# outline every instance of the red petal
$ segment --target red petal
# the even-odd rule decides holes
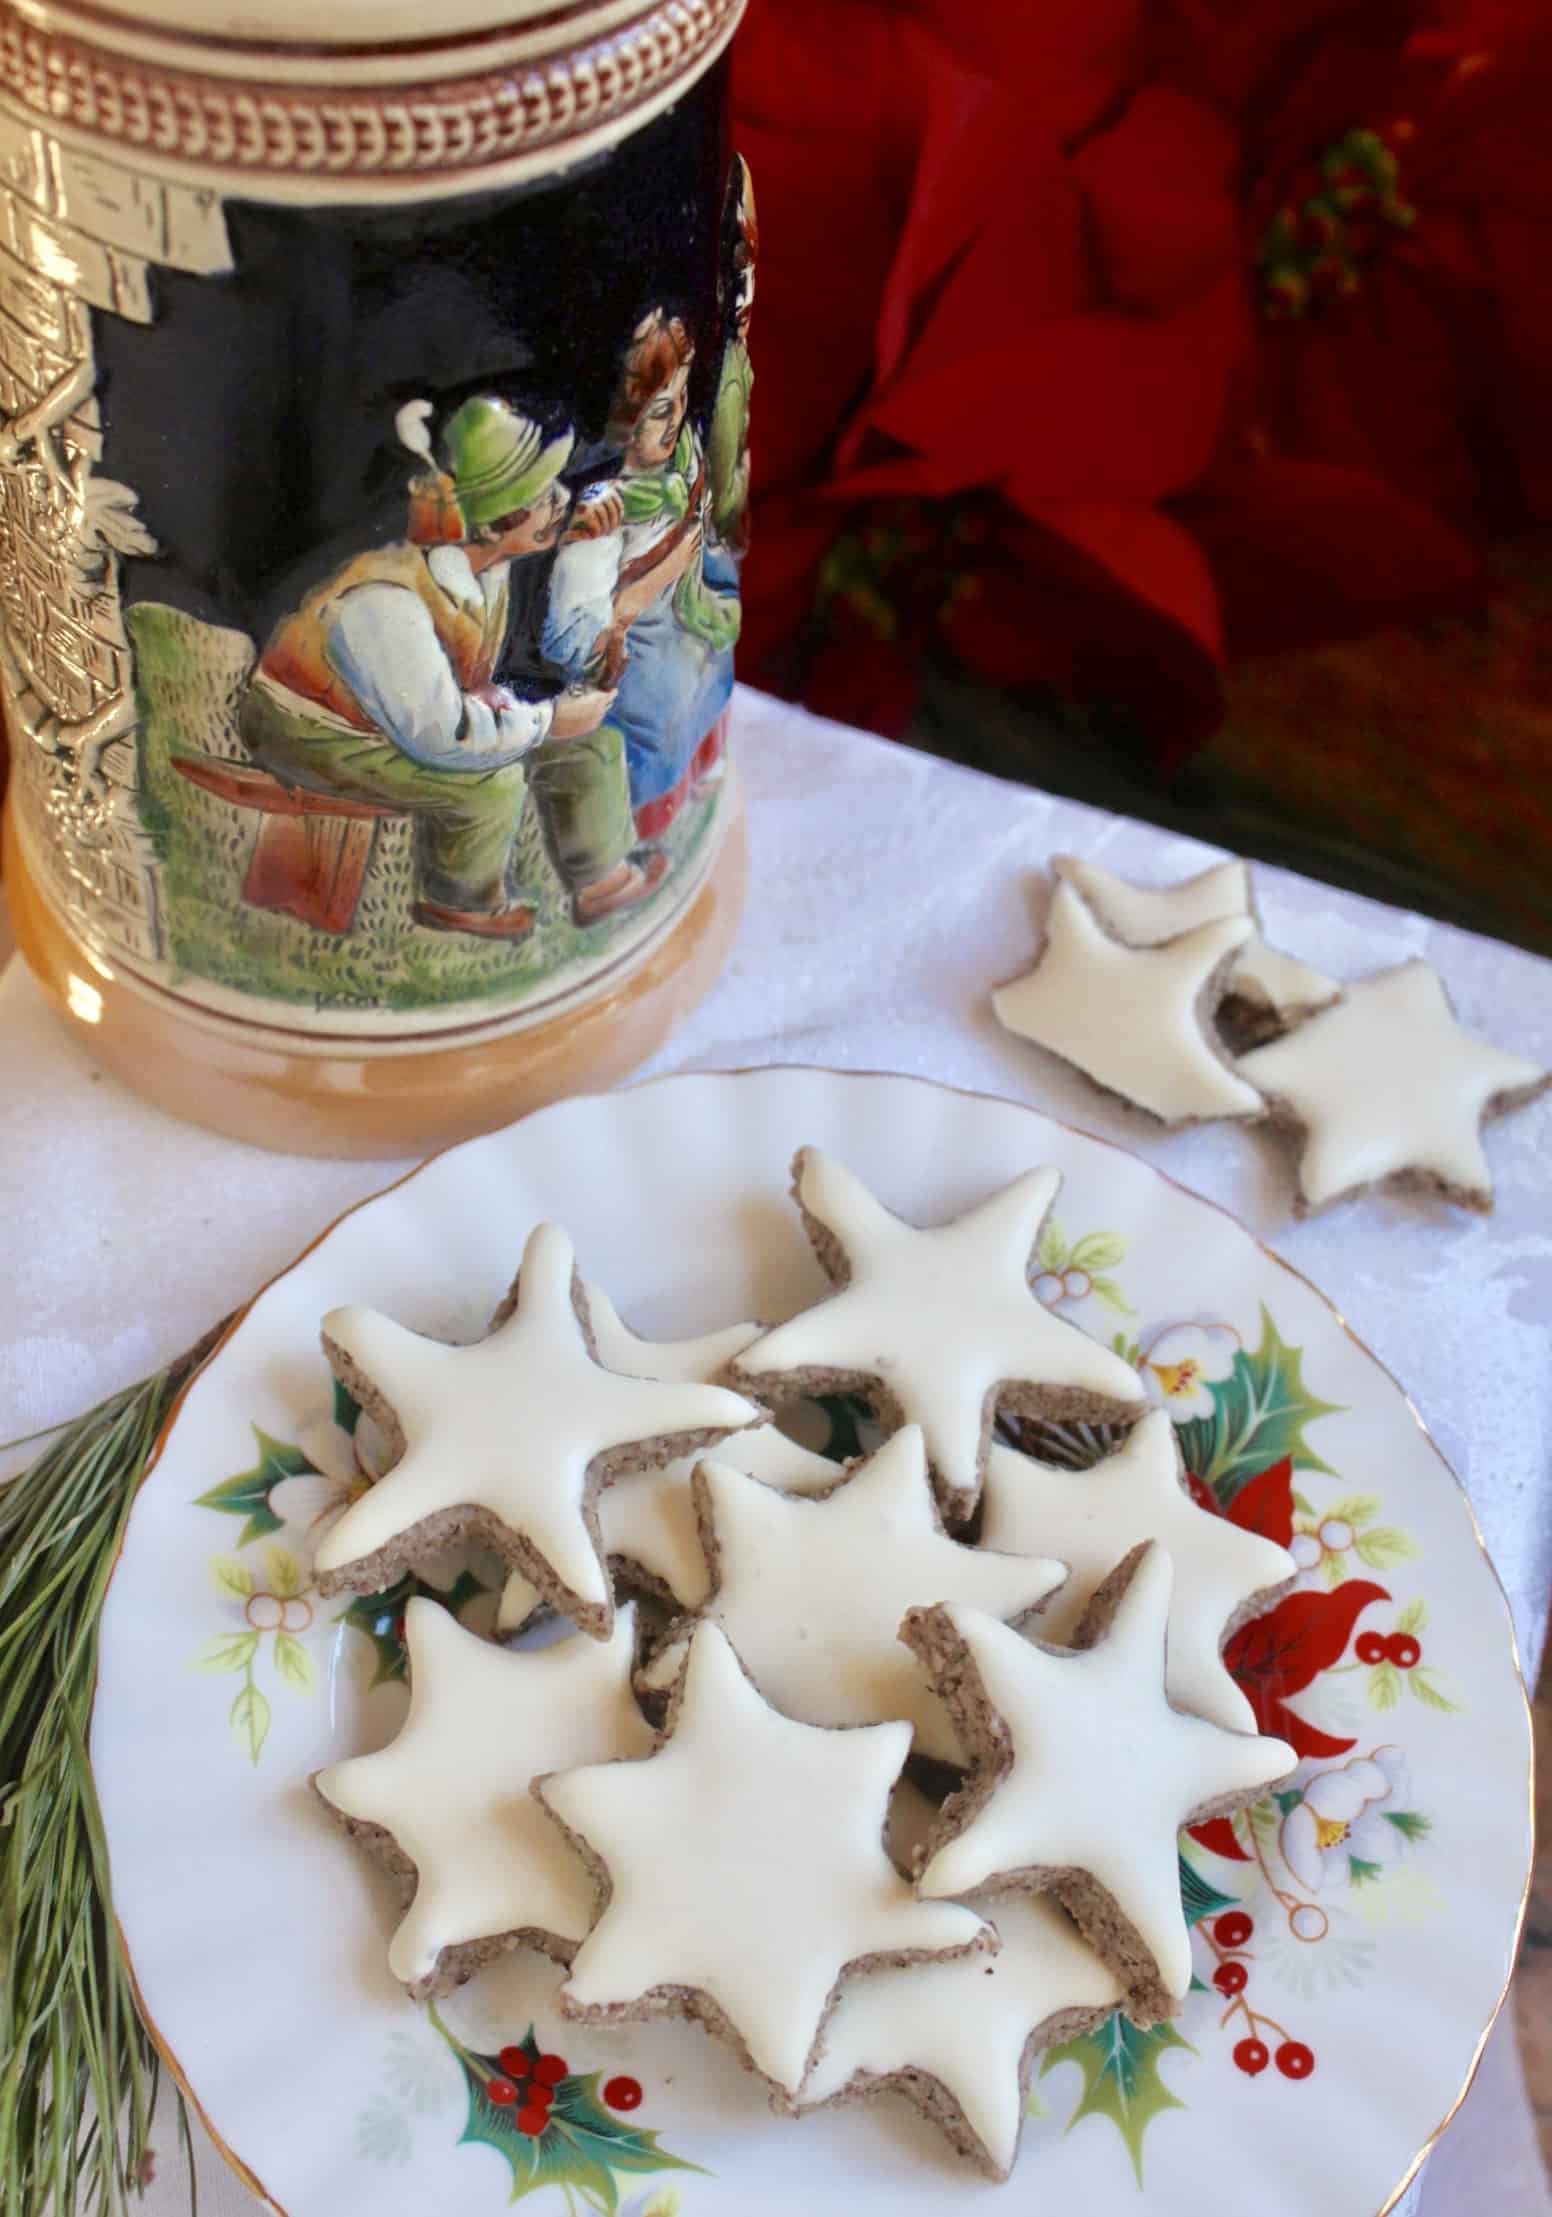
[[[1292,1459],[1286,1457],[1246,1483],[1235,1496],[1226,1513],[1229,1520],[1246,1530],[1257,1533],[1284,1547],[1288,1546],[1293,1534]]]
[[[1248,1852],[1240,1843],[1228,1818],[1218,1817],[1189,1828],[1189,1836],[1203,1847],[1227,1860],[1247,1861],[1251,1859]]]
[[[1237,140],[1224,121],[1203,103],[1165,85],[1142,89],[1111,129],[1094,135],[1073,158],[1072,171],[1084,188],[1099,252],[1111,291],[1120,301],[1165,309],[1198,292],[1238,262],[1238,212],[1233,191],[1239,156]]]
[[[1330,1591],[1296,1591],[1236,1633],[1225,1648],[1224,1662],[1255,1709],[1263,1730],[1279,1729],[1266,1721],[1270,1710],[1280,1709],[1284,1698],[1307,1687],[1318,1674],[1336,1663],[1346,1649],[1360,1613],[1373,1602],[1389,1600],[1387,1591],[1371,1581],[1351,1580]]]

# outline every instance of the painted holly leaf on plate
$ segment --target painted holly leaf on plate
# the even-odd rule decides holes
[[[1214,1407],[1211,1417],[1192,1417],[1178,1427],[1179,1442],[1187,1469],[1212,1491],[1220,1508],[1227,1510],[1245,1485],[1286,1458],[1292,1468],[1326,1472],[1328,1467],[1305,1442],[1304,1428],[1321,1416],[1338,1412],[1338,1405],[1325,1403],[1307,1391],[1302,1381],[1302,1351],[1283,1342],[1263,1305],[1261,1342],[1254,1352],[1238,1349],[1228,1376],[1209,1385]]]
[[[1195,2052],[1170,2023],[1140,2031],[1118,2011],[1091,2032],[1047,2050],[1042,2060],[1042,2078],[1061,2062],[1074,2061],[1083,2073],[1084,2091],[1067,2130],[1091,2114],[1111,2119],[1128,2147],[1139,2186],[1142,2182],[1143,2138],[1150,2123],[1166,2110],[1185,2106],[1168,2088],[1159,2072],[1159,2059],[1166,2051],[1177,2048]]]
[[[661,2148],[656,2133],[628,2124],[617,2111],[637,2106],[642,2092],[634,2078],[616,2077],[604,2084],[602,2073],[571,2074],[562,2059],[541,2050],[532,2025],[523,2039],[491,2055],[464,2047],[441,2027],[461,2064],[469,2109],[461,2142],[488,2145],[504,2158],[512,2172],[512,2203],[547,2185],[562,2186],[586,2208],[611,2217],[619,2210],[619,2176],[701,2168]]]
[[[1227,1896],[1214,1886],[1182,1855],[1179,1859],[1182,1904],[1187,1927],[1193,1927],[1204,1919],[1236,1906],[1238,1897]]]
[[[242,1546],[282,1529],[282,1520],[270,1506],[272,1488],[288,1478],[311,1473],[313,1466],[300,1448],[276,1440],[255,1425],[253,1429],[258,1449],[258,1461],[250,1469],[224,1481],[197,1497],[196,1504],[246,1519],[237,1544]]]

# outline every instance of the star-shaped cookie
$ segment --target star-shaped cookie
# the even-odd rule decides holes
[[[758,1695],[721,1630],[708,1625],[695,1634],[661,1747],[646,1761],[604,1763],[536,1781],[534,1791],[591,1863],[599,1884],[602,1914],[576,1955],[560,1998],[564,2013],[594,2023],[689,2014],[734,2043],[751,2066],[787,2097],[797,2094],[836,1987],[864,1967],[995,1947],[995,1936],[973,1912],[953,1904],[919,1902],[884,1853],[883,1836],[889,1797],[909,1748],[910,1730],[904,1722],[834,1732],[780,1717]]]
[[[470,1346],[452,1346],[420,1337],[367,1307],[339,1308],[323,1320],[324,1349],[347,1390],[388,1428],[398,1459],[325,1536],[314,1558],[320,1592],[381,1590],[420,1556],[465,1535],[484,1540],[520,1569],[554,1606],[598,1638],[608,1634],[614,1605],[598,1534],[596,1491],[616,1469],[693,1450],[760,1419],[764,1412],[737,1393],[718,1387],[620,1377],[594,1362],[576,1305],[572,1242],[557,1226],[539,1225],[525,1247],[514,1303],[488,1337]]]
[[[1242,1057],[1237,1067],[1267,1096],[1276,1117],[1304,1127],[1296,1208],[1307,1214],[1367,1187],[1386,1184],[1434,1190],[1465,1207],[1486,1211],[1493,1205],[1493,1186],[1480,1135],[1482,1119],[1520,1105],[1552,1083],[1552,1076],[1537,1065],[1472,1037],[1457,1023],[1440,977],[1427,963],[1414,959],[1349,986],[1344,1000],[1293,1032]]]
[[[691,1480],[700,1457],[694,1453],[676,1458],[661,1468],[623,1473],[598,1496],[601,1543],[608,1562],[627,1585],[639,1586],[686,1613],[698,1610],[710,1591],[710,1576],[701,1538]],[[799,1445],[770,1423],[730,1435],[716,1450],[719,1462],[783,1492],[806,1496],[834,1485],[842,1466]],[[522,1631],[542,1604],[542,1595],[521,1573],[509,1575],[498,1609],[497,1632],[505,1638]]]
[[[1295,1767],[1295,1751],[1278,1740],[1230,1731],[1173,1709],[1165,1696],[1165,1645],[1172,1579],[1169,1554],[1153,1544],[1143,1548],[1103,1636],[1086,1651],[1044,1649],[980,1612],[942,1607],[910,1613],[901,1631],[946,1700],[976,1763],[965,1789],[946,1802],[918,1883],[924,1899],[959,1897],[983,1887],[1052,1889],[1127,1989],[1126,2012],[1144,2026],[1171,2016],[1188,1990],[1191,1971],[1189,1937],[1180,1895],[1177,1836],[1182,1825],[1253,1801]]]
[[[978,1608],[1003,1621],[1022,1622],[1062,1583],[1063,1565],[1033,1556],[966,1547],[946,1537],[933,1499],[921,1430],[914,1424],[895,1434],[821,1498],[787,1496],[715,1458],[701,1461],[692,1483],[714,1588],[699,1621],[720,1624],[760,1692],[783,1714],[814,1725],[862,1725],[904,1718],[913,1728],[916,1754],[961,1764],[965,1753],[944,1707],[897,1636],[907,1609],[946,1600]],[[651,1688],[673,1684],[693,1625],[681,1628],[642,1676]]]
[[[389,1945],[389,1968],[417,1997],[455,1985],[497,1954],[524,1943],[565,1961],[590,1926],[595,1898],[591,1875],[529,1794],[532,1778],[557,1766],[646,1755],[655,1741],[630,1690],[635,1618],[627,1607],[604,1642],[574,1636],[542,1651],[516,1655],[470,1633],[438,1603],[416,1596],[404,1611],[410,1670],[410,1711],[396,1738],[379,1753],[344,1760],[317,1773],[316,1790],[350,1830],[413,1885],[413,1897]]]
[[[951,1522],[967,1517],[975,1508],[992,1421],[999,1402],[1028,1415],[1082,1421],[1124,1421],[1144,1406],[1143,1388],[1133,1367],[1036,1301],[1027,1277],[1041,1227],[1061,1180],[1053,1169],[1032,1170],[951,1223],[920,1229],[892,1215],[845,1166],[811,1147],[794,1158],[794,1191],[819,1260],[839,1290],[755,1342],[731,1368],[735,1381],[755,1392],[861,1390],[874,1401],[889,1428],[919,1422],[941,1503]]]
[[[1058,1055],[1098,1084],[1167,1123],[1259,1116],[1265,1107],[1255,1088],[1227,1064],[1208,1029],[1234,958],[1254,933],[1252,921],[1244,915],[1202,924],[1159,946],[1130,948],[1104,928],[1073,885],[1059,879],[1048,907],[1045,944],[1031,972],[993,992],[993,1007],[1004,1027]]]
[[[693,1452],[657,1467],[619,1470],[597,1499],[601,1542],[606,1559],[639,1584],[687,1612],[700,1607],[710,1583],[689,1482],[698,1457]],[[605,1295],[584,1280],[580,1293],[596,1357],[607,1369],[660,1381],[712,1382],[762,1332],[758,1324],[739,1324],[698,1338],[657,1343],[640,1338],[624,1324]],[[730,1436],[718,1445],[718,1459],[784,1490],[807,1493],[835,1484],[840,1466],[790,1440],[774,1425],[763,1425]],[[514,1571],[503,1589],[496,1629],[505,1636],[521,1631],[542,1604],[542,1595],[524,1575]]]
[[[1085,2032],[1122,1998],[1118,1980],[1085,1943],[1066,1914],[1046,1897],[1018,1891],[973,1902],[993,1919],[1002,1944],[997,1956],[881,1970],[845,1985],[825,2029],[822,2052],[802,2085],[800,2109],[859,2099],[894,2087],[916,2101],[962,2153],[996,2179],[1008,2177],[1017,2153],[1033,2063],[1040,2050]],[[890,1845],[904,1868],[926,1836],[937,1812],[908,1781],[901,1781],[891,1810]]]
[[[1340,998],[1338,982],[1267,944],[1262,934],[1247,863],[1238,859],[1226,860],[1174,885],[1156,888],[1136,885],[1085,857],[1053,857],[1053,872],[1075,886],[1105,927],[1130,947],[1157,946],[1201,925],[1227,917],[1250,916],[1257,929],[1238,954],[1228,977],[1227,998],[1245,1005],[1245,1015],[1280,1030]]]
[[[1034,1630],[1047,1645],[1069,1645],[1092,1598],[1123,1557],[1144,1541],[1156,1541],[1169,1552],[1174,1574],[1168,1625],[1166,1689],[1172,1704],[1230,1730],[1252,1732],[1257,1728],[1250,1704],[1223,1665],[1221,1651],[1226,1638],[1248,1614],[1256,1613],[1297,1576],[1297,1565],[1286,1549],[1199,1506],[1186,1491],[1174,1425],[1165,1411],[1151,1411],[1114,1453],[1085,1471],[1057,1468],[997,1444],[987,1459],[981,1544],[1016,1554],[1043,1550],[1069,1564],[1068,1581],[1043,1611]]]

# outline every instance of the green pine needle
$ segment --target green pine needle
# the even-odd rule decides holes
[[[118,1394],[61,1430],[36,1463],[0,1488],[0,2217],[119,2213],[140,2191],[160,2062],[141,2019],[110,1907],[108,1850],[87,1752],[101,1608],[141,1477],[176,1395],[213,1346],[221,1328],[165,1371]],[[194,2198],[192,2154],[180,2099],[179,2128]]]

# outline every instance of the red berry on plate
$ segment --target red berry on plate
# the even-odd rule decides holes
[[[499,2052],[499,2061],[503,2071],[511,2080],[518,2081],[528,2077],[531,2067],[531,2059],[525,2049],[516,2045],[508,2045]]]
[[[611,2107],[623,2111],[635,2110],[642,2102],[642,2089],[638,2081],[628,2076],[617,2076],[607,2082],[603,2090],[605,2102]]]
[[[565,2059],[552,2053],[540,2054],[533,2066],[533,2075],[536,2081],[548,2086],[553,2087],[568,2074],[568,2066]]]
[[[1243,1991],[1248,1982],[1248,1974],[1243,1964],[1237,1961],[1227,1961],[1220,1964],[1214,1974],[1214,1983],[1220,1992],[1227,1996],[1233,1996]]]
[[[527,2099],[530,2105],[543,2107],[547,2110],[554,2100],[555,2088],[547,2083],[535,2080],[526,2089]]]
[[[545,2131],[549,2120],[549,2112],[547,2107],[528,2105],[518,2112],[515,2120],[519,2130],[531,2136],[537,2137]]]
[[[517,2088],[509,2078],[495,2077],[488,2081],[485,2089],[487,2097],[494,2105],[505,2106],[513,2104],[517,2098]]]
[[[1386,1658],[1402,1670],[1412,1670],[1421,1659],[1421,1645],[1411,1634],[1396,1633],[1391,1635],[1386,1644]]]
[[[1253,1919],[1243,1911],[1235,1909],[1225,1913],[1216,1920],[1213,1929],[1215,1937],[1220,1945],[1230,1949],[1243,1947],[1252,1936],[1254,1930]]]
[[[1278,2068],[1288,2079],[1299,2080],[1307,2078],[1313,2070],[1315,2062],[1314,2054],[1307,2045],[1298,2041],[1289,2040],[1282,2043],[1277,2049],[1275,2059]]]
[[[1357,1640],[1355,1650],[1358,1660],[1369,1666],[1377,1665],[1386,1659],[1388,1644],[1385,1638],[1373,1631],[1365,1631]]]
[[[1234,2061],[1239,2069],[1249,2075],[1257,2075],[1266,2068],[1270,2059],[1268,2050],[1264,2042],[1254,2037],[1247,2037],[1236,2044],[1232,2052]]]

